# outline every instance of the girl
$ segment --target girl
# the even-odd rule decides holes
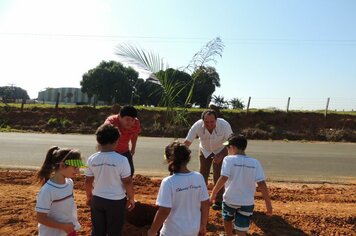
[[[147,234],[150,236],[155,236],[163,224],[160,235],[190,236],[205,235],[209,212],[209,198],[207,188],[203,176],[197,172],[192,172],[188,170],[187,165],[190,160],[190,155],[191,151],[185,145],[175,141],[166,147],[165,156],[169,164],[168,169],[173,175],[167,177],[163,179],[160,187],[156,203],[159,207],[151,227]]]
[[[39,223],[39,236],[57,236],[76,235],[76,232],[80,227],[77,217],[77,211],[73,195],[73,182],[71,178],[79,173],[79,168],[84,166],[79,152],[80,151],[56,147],[52,147],[48,151],[44,162],[36,177],[38,181],[43,185],[38,195],[35,210],[37,213],[37,219]]]

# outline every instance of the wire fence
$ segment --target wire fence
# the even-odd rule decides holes
[[[273,110],[296,111],[318,111],[322,110],[335,111],[356,111],[356,98],[335,98],[331,97],[325,98],[316,98],[312,99],[304,98],[295,98],[291,97],[283,98],[262,98],[246,97],[242,97],[241,100],[245,106],[245,109],[266,109]]]

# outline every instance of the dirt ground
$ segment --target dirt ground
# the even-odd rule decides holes
[[[275,214],[270,218],[264,214],[265,206],[260,194],[256,193],[256,209],[248,235],[356,235],[356,184],[335,185],[327,184],[283,183],[268,182]],[[0,174],[0,235],[37,235],[37,226],[34,209],[36,195],[40,187],[33,184],[34,171],[14,170],[7,170],[1,169]],[[153,219],[156,209],[154,204],[160,183],[160,179],[152,179],[138,174],[135,178],[136,201],[139,201],[134,211],[129,213],[123,232],[124,236],[138,236],[145,235]],[[78,215],[82,228],[78,235],[90,235],[90,210],[85,204],[84,177],[79,175],[75,181],[75,197],[78,207]],[[223,227],[221,213],[211,209],[207,235],[223,235]]]

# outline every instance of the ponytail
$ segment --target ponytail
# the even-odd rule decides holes
[[[51,147],[47,152],[45,160],[40,169],[37,173],[36,178],[39,183],[44,184],[50,177],[52,172],[55,168],[55,166],[53,162],[53,157],[55,153],[59,150],[59,147],[55,146]]]
[[[183,144],[178,142],[175,142],[170,145],[171,146],[170,150],[171,150],[170,154],[171,154],[169,159],[168,160],[168,170],[172,173],[176,173],[180,172],[182,166],[183,166],[187,165],[190,160],[190,156],[191,152],[188,147]]]
[[[39,171],[37,172],[36,177],[37,182],[42,184],[42,185],[50,179],[52,172],[57,170],[59,167],[61,162],[64,162],[64,160],[76,160],[81,159],[81,155],[79,151],[66,148],[60,148],[56,146],[53,146],[48,150],[44,161]]]

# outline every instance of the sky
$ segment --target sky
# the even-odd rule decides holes
[[[186,66],[195,53],[211,40],[217,37],[221,38],[225,46],[222,58],[217,58],[217,64],[213,64],[220,76],[221,87],[216,90],[214,95],[222,96],[226,99],[241,98],[245,105],[251,96],[251,107],[285,109],[289,97],[291,98],[290,109],[325,109],[327,98],[330,97],[329,109],[348,110],[356,110],[356,1],[352,0],[248,0],[244,1],[232,0],[221,1],[205,0],[182,0],[178,1],[160,0],[143,1],[133,0],[122,1],[88,0],[0,0],[0,86],[14,85],[27,90],[31,98],[37,98],[38,92],[48,87],[80,87],[81,76],[104,60],[121,60],[115,53],[117,46],[124,43],[133,44],[159,54],[173,68],[180,68]]]

